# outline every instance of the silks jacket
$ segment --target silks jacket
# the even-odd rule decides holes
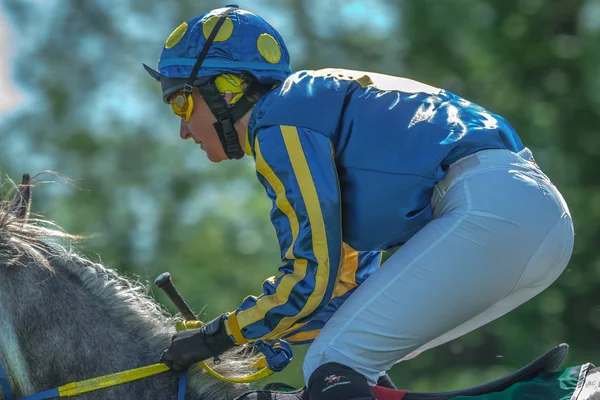
[[[404,244],[432,219],[431,198],[435,184],[444,177],[450,165],[461,158],[483,149],[523,150],[523,144],[507,120],[450,92],[408,79],[367,72],[332,69],[301,71],[290,76],[284,83],[261,98],[252,112],[248,129],[248,153],[254,156],[258,178],[273,203],[271,217],[281,248],[280,275],[264,281],[261,296],[247,296],[238,309],[227,315],[226,328],[235,343],[241,344],[263,339],[283,338],[293,343],[309,343],[329,318],[358,286],[379,268],[382,251]]]

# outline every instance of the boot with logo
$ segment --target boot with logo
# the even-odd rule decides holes
[[[308,400],[375,400],[373,393],[364,376],[350,368],[338,363],[328,363],[321,366],[315,370],[309,379],[308,386]]]

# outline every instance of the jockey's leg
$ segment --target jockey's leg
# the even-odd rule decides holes
[[[430,348],[462,335],[496,319],[538,294],[552,283],[566,267],[573,248],[573,227],[567,207],[557,190],[533,164],[510,152],[490,150],[465,158],[451,168],[446,179],[437,185],[433,201],[435,219],[415,235],[358,288],[326,324],[308,351],[303,366],[306,382],[319,366],[332,362],[344,365],[366,377],[369,384],[374,386],[382,371],[388,371],[395,362],[426,348]]]

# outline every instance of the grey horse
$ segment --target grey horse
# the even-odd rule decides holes
[[[16,398],[60,386],[68,383],[158,363],[161,350],[167,347],[175,330],[176,319],[171,317],[149,296],[147,287],[137,282],[119,275],[115,271],[87,259],[66,247],[73,237],[44,220],[28,220],[28,190],[14,189],[18,194],[0,204],[0,364],[6,372],[10,386]],[[80,399],[176,399],[179,374],[166,372],[148,378],[80,395]],[[249,390],[248,385],[227,383],[212,377],[198,367],[194,367],[189,371],[186,399],[232,399]],[[251,367],[252,361],[245,353],[233,351],[223,356],[217,370],[225,375],[238,376],[255,372]],[[59,245],[51,238],[59,238],[63,245]],[[0,399],[6,398],[0,388]]]

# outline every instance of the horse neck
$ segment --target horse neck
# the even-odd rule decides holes
[[[136,288],[124,280],[114,283],[115,273],[92,265],[74,265],[72,260],[59,259],[52,262],[54,269],[16,267],[3,270],[9,279],[0,279],[0,304],[4,314],[0,326],[0,360],[8,371],[17,396],[48,389],[72,382],[157,363],[162,349],[168,346],[173,332],[172,321],[160,313],[155,305],[147,304],[149,299],[135,293]],[[176,399],[178,374],[167,372],[153,377],[87,394],[84,398],[99,398]],[[187,399],[215,398],[234,398],[245,389],[221,382],[216,382],[205,374],[194,373],[190,375]],[[4,337],[5,330],[13,333]],[[222,394],[232,393],[227,397]]]

